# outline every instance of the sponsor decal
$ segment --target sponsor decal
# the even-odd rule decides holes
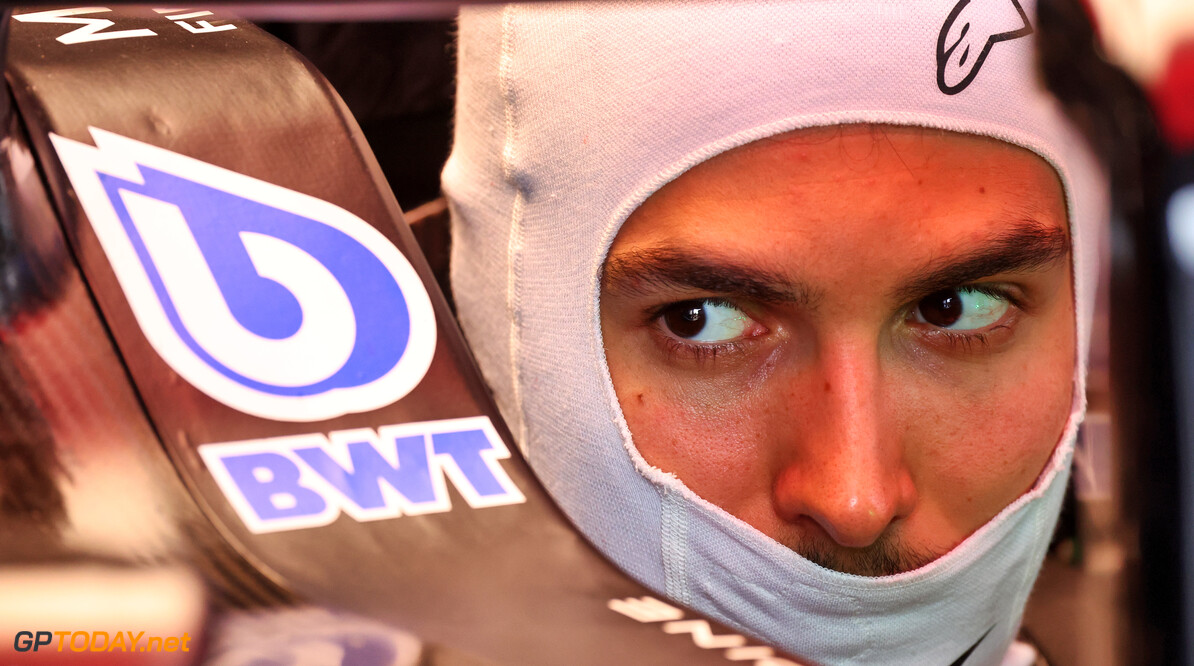
[[[449,479],[471,508],[481,508],[522,503],[526,499],[498,462],[510,454],[486,416],[361,429],[204,445],[197,450],[220,487],[250,531],[261,533],[317,527],[332,523],[342,512],[360,522],[450,511],[452,507],[446,484]]]
[[[211,398],[250,415],[285,421],[309,422],[377,409],[404,397],[421,381],[431,363],[436,343],[436,324],[430,299],[412,265],[383,234],[355,215],[331,203],[113,133],[91,127],[95,147],[56,135],[50,137],[73,187],[149,343],[174,371]]]
[[[213,24],[210,20],[201,18],[211,16],[213,12],[205,10],[193,10],[185,8],[166,9],[153,9],[157,14],[166,14],[165,18],[171,21],[176,25],[194,34],[203,34],[237,29],[235,25],[224,23]]]
[[[958,94],[973,82],[995,44],[1031,35],[1033,30],[1027,15],[1017,0],[988,0],[976,2],[969,0],[959,0],[942,26],[938,37],[936,55],[938,88],[946,95]]]
[[[708,621],[697,619],[684,619],[686,612],[649,595],[638,598],[612,599],[606,604],[609,609],[642,623],[662,623],[662,630],[668,634],[690,634],[694,643],[704,649],[725,649],[725,658],[730,661],[751,662],[753,666],[800,666],[800,664],[787,659],[775,656],[772,648],[764,646],[748,646],[746,637],[736,634],[714,635]],[[956,660],[950,666],[962,666],[995,626],[991,626],[979,639]]]
[[[685,612],[649,595],[638,598],[612,599],[606,604],[609,609],[642,623],[660,623],[664,633],[673,635],[688,634],[697,647],[708,650],[724,650],[723,655],[727,661],[748,663],[754,666],[802,666],[798,663],[775,655],[774,650],[766,646],[749,646],[747,637],[737,634],[714,634],[711,625],[704,619],[685,619]]]
[[[66,45],[141,37],[152,37],[159,33],[147,28],[109,30],[115,23],[110,19],[83,16],[85,15],[110,12],[108,7],[83,7],[48,10],[15,15],[13,19],[21,22],[72,25],[81,26],[57,37],[56,41]],[[157,14],[167,14],[166,19],[172,21],[174,25],[193,34],[201,34],[234,30],[237,26],[224,22],[213,23],[209,20],[198,17],[213,16],[211,11],[192,11],[184,9],[154,9]]]

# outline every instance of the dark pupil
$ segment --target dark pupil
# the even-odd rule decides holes
[[[956,290],[943,290],[930,295],[919,302],[918,307],[924,320],[933,325],[943,327],[948,327],[956,323],[963,313],[961,299]]]
[[[699,301],[690,302],[677,304],[668,310],[664,315],[664,321],[670,331],[683,338],[695,337],[704,328],[706,319],[703,304]]]

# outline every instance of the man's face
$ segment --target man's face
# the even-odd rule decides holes
[[[613,383],[637,448],[649,463],[675,475],[697,494],[820,565],[859,575],[886,575],[919,567],[947,552],[1033,485],[1058,441],[1071,407],[1075,330],[1065,203],[1058,178],[1045,161],[1025,150],[988,139],[913,128],[851,126],[794,132],[728,152],[695,167],[652,195],[623,225],[606,261],[601,294],[602,331]]]

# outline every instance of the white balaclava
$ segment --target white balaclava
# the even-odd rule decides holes
[[[998,664],[1012,643],[1057,518],[1069,472],[1077,427],[1084,409],[1084,370],[1093,304],[1096,246],[1107,213],[1103,172],[1040,81],[1035,58],[1035,0],[975,0],[726,2],[598,2],[476,7],[461,12],[455,144],[442,178],[453,215],[452,281],[461,324],[507,421],[541,481],[580,530],[618,566],[646,585],[731,626],[753,634],[798,657],[829,664]],[[604,258],[622,223],[651,193],[698,163],[745,143],[800,128],[853,123],[913,125],[993,137],[1034,151],[1056,169],[1065,188],[1071,232],[1078,336],[1073,411],[1055,452],[1035,486],[951,551],[919,569],[893,576],[863,577],[820,568],[695,494],[679,480],[644,462],[627,430],[605,361],[599,317],[600,275]]]

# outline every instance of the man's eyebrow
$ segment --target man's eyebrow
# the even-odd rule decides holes
[[[699,254],[673,247],[655,247],[621,252],[608,258],[603,269],[602,278],[603,288],[613,293],[626,294],[645,293],[654,288],[695,289],[718,294],[734,295],[765,303],[791,303],[808,306],[814,299],[814,294],[808,289],[774,272],[761,267],[744,265],[703,252]]]
[[[1028,272],[1048,267],[1069,255],[1070,239],[1064,229],[1028,219],[1007,228],[981,242],[976,248],[969,248],[959,253],[936,258],[928,262],[915,277],[905,282],[894,291],[895,300],[907,302],[941,290],[953,288],[1003,273]]]

